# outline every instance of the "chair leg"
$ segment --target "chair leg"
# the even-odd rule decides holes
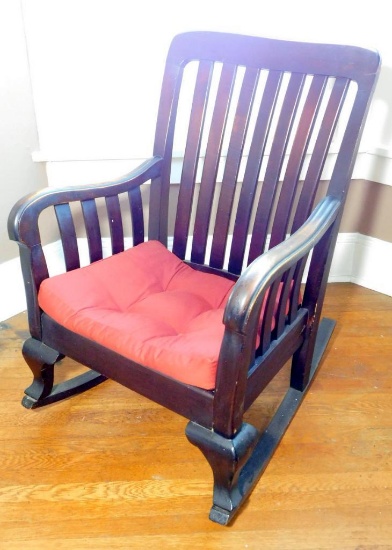
[[[186,435],[189,441],[200,449],[210,464],[214,476],[213,505],[210,512],[210,520],[223,525],[227,525],[239,509],[246,495],[242,492],[239,479],[242,468],[251,454],[257,442],[259,435],[257,430],[252,425],[244,423],[239,431],[232,439],[226,438],[215,432],[191,421],[186,428]]]
[[[320,362],[336,324],[334,320],[327,318],[323,318],[317,327],[313,327],[306,337],[304,342],[299,350],[294,354],[292,363],[291,376],[291,387],[303,392],[307,387],[312,377]]]
[[[303,389],[289,388],[284,398],[265,431],[261,434],[250,424],[243,423],[241,429],[232,439],[226,438],[210,429],[204,427],[193,422],[189,422],[186,428],[186,434],[190,442],[200,449],[210,464],[214,478],[213,505],[210,512],[210,520],[226,526],[235,516],[266,468],[288,427],[300,406],[311,383],[336,323],[329,319],[322,319],[314,342],[306,345],[306,349],[300,354],[301,360],[310,361],[309,369],[296,366],[304,375],[301,379],[301,383],[307,377],[307,383]]]
[[[99,374],[91,370],[68,381],[54,385],[54,367],[57,362],[61,360],[64,356],[55,350],[47,346],[41,342],[33,338],[29,338],[23,345],[22,353],[34,377],[33,382],[25,391],[25,395],[22,401],[22,405],[26,408],[31,409],[46,405],[66,398],[86,390],[106,380],[106,377]]]

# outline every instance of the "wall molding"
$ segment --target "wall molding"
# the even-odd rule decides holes
[[[57,187],[96,182],[108,181],[138,166],[146,158],[131,158],[124,152],[118,151],[118,154],[108,155],[103,152],[98,152],[94,155],[78,154],[71,151],[52,152],[46,151],[34,151],[32,155],[33,162],[45,163],[49,186]],[[358,152],[352,179],[364,179],[386,185],[392,186],[392,151],[381,147],[376,147],[368,150],[362,149]],[[173,183],[180,183],[183,156],[179,153],[173,156],[171,179]],[[323,175],[323,179],[329,179],[332,172],[327,162]],[[329,159],[332,164],[336,151],[332,150],[329,155]]]
[[[329,282],[351,282],[392,297],[392,280],[390,275],[392,271],[392,243],[357,233],[339,233],[330,273]],[[0,300],[0,321],[4,321],[26,309],[26,305],[23,282],[19,260],[18,258],[0,264],[0,278],[2,282]],[[53,275],[63,270],[63,264],[60,243],[56,242],[43,247],[47,258],[49,272]],[[87,262],[87,245],[84,241],[80,242],[81,250],[81,262],[84,266]],[[110,248],[109,239],[103,241],[104,256],[110,254]],[[126,247],[130,246],[131,242],[126,242]]]

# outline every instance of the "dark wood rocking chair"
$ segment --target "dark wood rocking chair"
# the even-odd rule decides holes
[[[152,158],[120,180],[104,184],[43,190],[17,202],[9,217],[9,238],[18,241],[27,298],[30,337],[23,345],[23,355],[35,378],[22,401],[25,407],[34,408],[66,398],[110,378],[189,419],[185,435],[202,451],[212,468],[214,484],[211,520],[224,525],[235,516],[269,461],[305,395],[333,329],[333,320],[319,319],[345,198],[380,64],[378,53],[358,47],[293,42],[211,32],[192,32],[175,36],[167,57]],[[291,380],[287,393],[267,429],[262,433],[242,418],[249,407],[287,362],[291,360]],[[64,273],[50,274],[42,240],[41,214],[45,211],[46,224],[52,211],[64,257]],[[86,373],[55,386],[54,366],[66,355],[89,368]],[[172,166],[182,161],[179,181],[173,183]],[[83,259],[82,248],[87,243],[89,259]]]

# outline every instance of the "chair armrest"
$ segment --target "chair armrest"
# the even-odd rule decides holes
[[[341,203],[338,199],[328,196],[322,200],[302,226],[286,240],[257,258],[248,267],[240,277],[234,287],[227,304],[224,315],[224,323],[229,330],[242,334],[247,334],[249,325],[256,328],[263,299],[269,287],[287,271],[310,252],[320,240],[336,219],[340,209]]]
[[[273,322],[275,325],[276,337],[283,336],[287,323],[293,332],[295,338],[312,313],[305,308],[298,309],[298,297],[303,269],[309,253],[320,246],[322,259],[328,254],[330,233],[338,221],[342,203],[337,199],[327,195],[319,204],[301,227],[286,240],[255,259],[241,275],[234,286],[226,306],[223,319],[225,330],[218,365],[214,406],[214,429],[227,437],[231,437],[241,425],[249,372],[259,365],[264,365],[263,359],[274,346],[271,340]],[[270,365],[271,376],[263,370],[260,385],[264,387],[277,371]],[[311,286],[316,286],[317,281],[313,281],[313,275],[309,269],[307,284],[311,281]],[[278,365],[283,366],[281,360],[285,350],[280,347],[276,348],[281,355]],[[274,322],[275,303],[278,298],[277,314]],[[291,304],[288,315],[286,310],[289,300]],[[285,282],[281,289],[280,285],[284,278]]]
[[[33,337],[41,339],[41,330],[40,309],[38,303],[38,290],[42,281],[50,276],[42,244],[39,224],[40,214],[46,209],[51,208],[55,210],[60,233],[62,251],[67,271],[80,266],[79,248],[70,203],[89,204],[89,216],[85,223],[86,237],[92,239],[91,250],[89,245],[90,262],[101,259],[103,255],[100,225],[95,199],[104,198],[107,203],[107,214],[113,222],[110,226],[112,249],[116,246],[116,250],[124,246],[121,215],[119,199],[120,194],[132,194],[136,221],[132,220],[133,229],[143,227],[141,196],[140,188],[144,182],[157,178],[160,174],[162,161],[161,157],[155,157],[146,161],[126,175],[114,181],[107,183],[59,188],[46,188],[23,198],[15,204],[8,217],[8,230],[10,239],[18,242],[26,295],[30,332]]]
[[[25,196],[15,204],[10,213],[8,220],[8,228],[9,238],[31,247],[40,243],[40,239],[37,224],[37,220],[41,212],[48,207],[68,202],[92,199],[114,195],[129,191],[149,180],[159,176],[162,162],[162,157],[152,157],[127,174],[116,180],[109,182],[91,185],[75,186],[63,188],[46,188],[38,192]]]

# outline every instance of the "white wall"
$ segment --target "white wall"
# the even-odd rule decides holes
[[[127,0],[0,0],[0,40],[1,54],[0,107],[2,122],[0,133],[0,179],[2,187],[0,250],[0,321],[20,312],[25,306],[16,244],[7,241],[5,221],[12,204],[24,194],[46,184],[45,168],[50,184],[57,185],[106,180],[122,174],[151,153],[157,105],[166,50],[173,35],[188,30],[215,30],[285,38],[357,44],[376,48],[381,52],[384,64],[354,176],[391,185],[392,181],[392,45],[390,38],[390,22],[384,1],[375,0],[365,8],[356,0],[329,0],[323,3],[312,0],[284,0],[269,2],[258,0],[198,0],[194,2],[183,0],[144,0],[138,3]],[[346,238],[344,234],[337,251],[338,260],[332,274],[335,280],[351,280],[392,296],[392,286],[382,265],[390,255],[390,243],[370,241],[359,245],[357,236]],[[372,267],[372,274],[359,268],[363,265]],[[385,278],[379,281],[379,273]]]
[[[362,145],[361,173],[355,175],[388,184],[392,182],[392,105],[392,46],[389,21],[385,13],[385,2],[374,0],[366,10],[355,0],[331,0],[323,3],[312,0],[284,0],[269,3],[258,0],[199,0],[195,2],[180,0],[146,0],[136,3],[124,0],[23,0],[24,13],[33,89],[41,149],[34,155],[35,161],[48,161],[49,182],[54,185],[106,179],[121,173],[136,163],[131,160],[150,156],[154,131],[156,111],[165,55],[172,36],[185,30],[206,29],[296,39],[357,44],[378,49],[384,58],[384,66]],[[64,161],[90,161],[98,162],[68,164]],[[121,159],[127,162],[102,163],[106,160]]]
[[[1,190],[0,209],[0,262],[10,259],[17,254],[17,246],[9,241],[6,226],[8,212],[16,201],[25,193],[46,185],[45,168],[32,162],[32,153],[38,146],[38,141],[31,87],[21,8],[20,3],[14,0],[0,0],[0,162],[0,186]]]

